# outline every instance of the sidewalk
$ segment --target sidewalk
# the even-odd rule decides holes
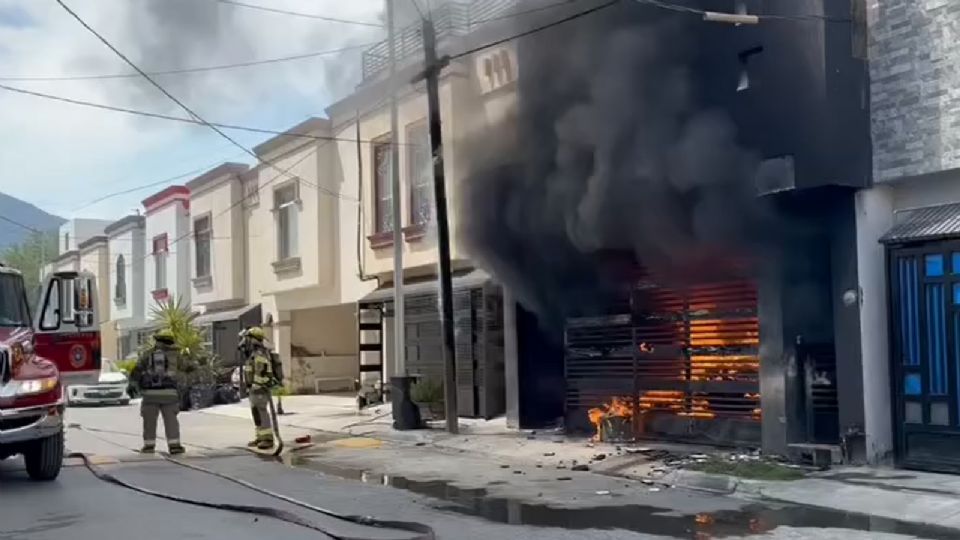
[[[743,499],[797,504],[881,518],[960,529],[960,476],[874,468],[842,468],[810,474],[799,480],[786,481],[752,480],[685,470],[680,464],[684,456],[718,455],[716,448],[687,445],[648,443],[634,446],[594,443],[585,438],[570,437],[553,431],[536,432],[510,430],[502,417],[489,421],[461,419],[461,435],[451,435],[439,429],[400,432],[392,429],[389,404],[358,412],[352,395],[326,395],[322,396],[293,396],[282,399],[287,414],[281,417],[281,425],[288,429],[321,431],[368,441],[368,446],[382,442],[401,451],[422,445],[448,453],[464,454],[496,463],[502,468],[523,467],[550,470],[590,471],[602,475],[639,481],[652,489],[680,487],[739,497]],[[244,403],[204,409],[203,414],[245,418],[250,414]],[[335,456],[348,466],[361,468],[365,457],[354,452],[338,452]],[[388,460],[379,462],[381,466],[393,466],[392,474],[405,474]],[[412,464],[406,466],[430,468],[430,464]]]

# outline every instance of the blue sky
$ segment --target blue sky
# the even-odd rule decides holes
[[[131,212],[144,197],[161,188],[150,188],[87,206],[93,199],[227,160],[251,162],[241,151],[205,128],[86,108],[0,91],[0,190],[62,216],[114,219]],[[195,67],[287,56],[375,42],[383,37],[383,29],[268,13],[206,0],[66,0],[67,4],[146,71]],[[200,74],[163,76],[157,80],[208,120],[282,130],[321,112],[333,100],[343,96],[359,81],[359,51],[348,54]],[[52,1],[0,0],[0,78],[88,75],[130,72],[129,68]],[[156,90],[136,79],[80,81],[0,81],[7,85],[61,96],[167,114],[183,114]],[[379,23],[383,0],[248,0],[263,6]],[[234,131],[230,134],[249,148],[267,137]]]

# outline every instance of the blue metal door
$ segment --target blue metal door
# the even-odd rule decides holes
[[[909,468],[955,472],[960,470],[960,392],[958,388],[960,369],[960,242],[938,242],[915,247],[896,247],[889,250],[892,348],[891,354],[894,395],[894,413],[897,442],[897,458],[900,465]]]

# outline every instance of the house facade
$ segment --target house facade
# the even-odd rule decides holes
[[[106,235],[92,236],[78,244],[79,269],[84,272],[88,272],[94,275],[97,286],[97,296],[96,303],[97,317],[100,322],[101,342],[101,349],[104,357],[112,360],[118,358],[116,325],[111,319],[111,285],[109,241]]]
[[[77,250],[80,244],[90,239],[104,234],[104,229],[112,222],[109,220],[78,218],[74,218],[65,222],[60,226],[58,234],[58,252],[63,253]]]
[[[190,213],[190,193],[187,187],[175,184],[145,199],[142,204],[145,210],[145,232],[146,248],[144,300],[148,317],[150,311],[158,302],[178,300],[188,307],[191,303],[191,252],[189,236],[191,232]]]
[[[960,15],[951,3],[896,0],[868,3],[874,186],[857,194],[856,215],[861,324],[864,359],[873,361],[863,388],[868,402],[874,404],[873,427],[879,451],[903,467],[957,472],[960,468],[960,355],[953,346],[960,338],[960,150],[960,97],[954,89],[957,78],[951,66],[960,56],[960,47],[952,35],[960,20]]]
[[[145,266],[147,262],[145,227],[145,217],[138,215],[130,215],[108,225],[104,231],[108,239],[110,287],[108,291],[110,295],[110,319],[115,325],[117,346],[117,358],[123,359],[135,354],[138,348],[144,341],[149,330],[146,311],[147,299],[145,284]]]
[[[330,120],[312,118],[254,148],[263,163],[245,174],[243,185],[248,264],[247,297],[261,302],[263,321],[272,333],[272,342],[283,363],[287,386],[298,391],[351,389],[358,374],[358,331],[356,325],[356,300],[373,287],[360,279],[355,256],[358,212],[358,178],[342,172],[337,147],[328,140],[332,133]]]
[[[249,234],[243,201],[244,180],[249,170],[247,164],[225,163],[210,170],[187,183],[190,194],[190,244],[191,258],[190,278],[193,309],[202,313],[196,320],[197,324],[205,328],[213,351],[224,366],[233,366],[242,361],[237,354],[237,335],[245,327],[261,324],[262,317],[258,298],[248,297],[249,259],[247,252]]]
[[[391,120],[387,66],[380,55],[389,48],[386,41],[364,53],[363,81],[355,92],[326,109],[337,138],[361,140],[361,144],[342,142],[336,144],[342,175],[361,179],[362,227],[359,252],[362,275],[378,280],[380,288],[360,300],[358,324],[364,330],[361,351],[366,379],[388,378],[399,373],[394,348],[394,197],[400,198],[405,338],[405,373],[442,381],[437,281],[438,248],[434,215],[433,173],[427,117],[427,97],[423,82],[403,85],[397,89],[398,115],[397,141],[391,140]],[[453,266],[458,344],[458,400],[461,416],[491,417],[505,412],[505,392],[502,291],[484,272],[475,268],[459,239],[457,212],[469,156],[465,143],[474,135],[504,118],[516,101],[517,62],[515,44],[510,42],[455,61],[443,70],[439,83],[439,94]],[[508,12],[516,3],[479,1],[441,5],[435,15],[439,42],[444,52],[496,35],[482,23]],[[398,37],[398,80],[412,81],[422,67],[422,50]],[[392,193],[392,145],[398,146],[401,193]],[[415,18],[410,25],[398,30],[398,36],[417,35],[421,23]],[[470,336],[477,336],[477,346],[467,344]],[[464,27],[452,21],[468,21]]]

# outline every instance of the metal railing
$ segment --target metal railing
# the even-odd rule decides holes
[[[470,2],[448,3],[433,10],[433,17],[438,41],[468,34],[486,23],[501,19],[519,4],[519,0],[474,0]],[[397,61],[400,66],[405,65],[408,60],[422,57],[421,23],[419,21],[398,30],[396,37],[396,53]],[[362,74],[365,81],[378,75],[389,67],[389,42],[385,39],[362,53]]]

